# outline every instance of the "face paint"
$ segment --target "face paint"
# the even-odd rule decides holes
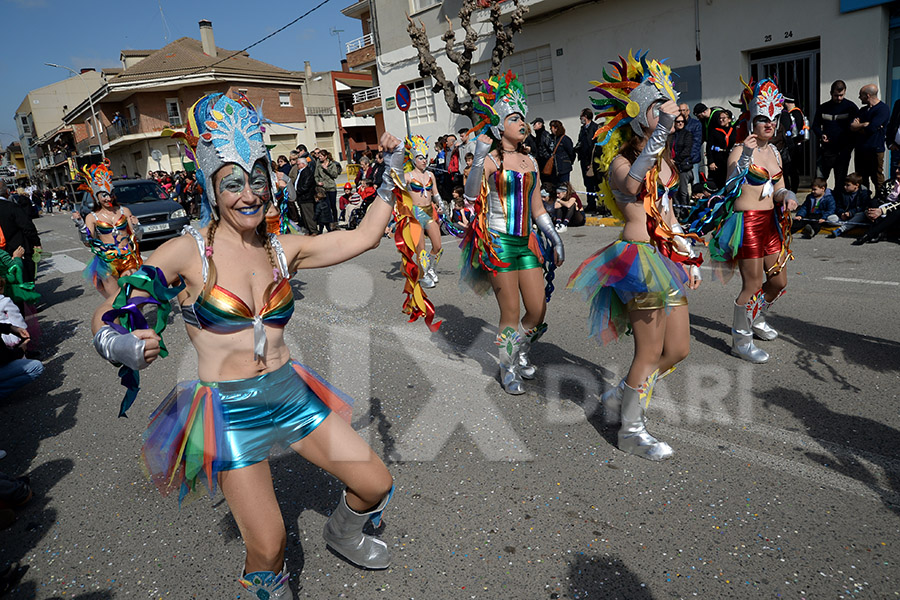
[[[218,187],[219,194],[226,191],[236,194],[242,193],[246,184],[246,180],[244,172],[241,167],[235,164],[231,164],[231,172],[221,177]]]
[[[257,161],[254,165],[250,175],[250,183],[251,191],[265,202],[269,201],[271,194],[269,187],[269,176],[266,167],[261,161]]]

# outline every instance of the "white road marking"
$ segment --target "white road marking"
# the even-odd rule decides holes
[[[64,254],[55,254],[41,262],[41,270],[56,270],[62,273],[71,273],[80,271],[85,268],[85,263]]]
[[[900,282],[871,280],[865,279],[833,277],[828,276],[821,278],[825,280],[853,283],[879,285],[900,286]]]
[[[77,247],[58,250],[55,250],[51,251],[55,254],[58,254],[80,250],[88,250],[88,248],[84,246],[80,246],[82,247]]]

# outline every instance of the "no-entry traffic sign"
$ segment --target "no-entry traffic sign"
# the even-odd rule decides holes
[[[401,84],[397,89],[395,93],[397,108],[403,112],[406,112],[410,108],[411,100],[411,94],[409,88],[405,84]]]

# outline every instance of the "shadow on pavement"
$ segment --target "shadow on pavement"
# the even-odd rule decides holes
[[[843,475],[859,481],[880,495],[886,507],[900,516],[900,505],[893,503],[900,494],[900,477],[896,465],[898,457],[883,456],[886,449],[893,449],[895,441],[900,438],[900,431],[875,420],[860,416],[834,412],[816,400],[814,395],[779,387],[757,395],[764,399],[764,407],[778,406],[791,412],[806,430],[809,436],[822,440],[833,441],[846,449],[846,455],[839,456],[814,452],[804,452],[808,458]],[[887,496],[877,477],[856,457],[859,452],[859,458],[878,465],[884,470],[893,498]]]
[[[576,600],[584,600],[596,598],[603,598],[607,600],[653,600],[653,596],[647,587],[643,586],[641,580],[620,559],[614,556],[579,556],[570,564],[568,573],[569,589],[567,597]]]

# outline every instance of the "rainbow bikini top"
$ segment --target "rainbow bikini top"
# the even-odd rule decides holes
[[[776,183],[782,178],[783,172],[779,171],[774,175],[770,175],[768,171],[764,167],[753,164],[750,164],[746,178],[746,183],[750,185],[757,186],[764,185],[769,181]]]
[[[103,221],[98,217],[96,219],[95,226],[97,233],[107,235],[111,234],[115,231],[124,231],[128,229],[128,221],[121,206],[119,212],[120,216],[119,219],[113,224]]]
[[[283,248],[275,235],[269,234],[272,247],[275,253],[281,276],[279,280],[270,284],[264,296],[265,302],[258,315],[254,315],[250,308],[240,297],[215,283],[216,279],[216,271],[214,263],[206,257],[205,239],[192,227],[186,225],[184,230],[192,236],[196,242],[200,253],[204,285],[203,291],[197,301],[190,305],[180,307],[186,324],[218,334],[227,334],[251,328],[254,330],[254,355],[256,359],[264,358],[266,341],[265,326],[283,328],[291,318],[294,308],[294,299],[289,281],[289,274]]]
[[[422,193],[426,191],[430,192],[433,188],[433,180],[429,178],[428,183],[424,185],[415,178],[411,178],[408,184],[409,188],[413,191],[418,193]]]

